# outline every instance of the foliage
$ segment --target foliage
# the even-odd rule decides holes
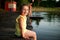
[[[28,0],[21,0],[17,1],[18,6],[22,5],[23,4],[28,4],[29,3]]]
[[[58,2],[50,0],[45,1],[39,0],[35,0],[33,4],[34,7],[38,7],[36,6],[41,7],[39,6],[44,7],[60,7],[60,1]],[[11,2],[9,1],[16,1],[17,3],[17,7],[21,7],[19,6],[25,3],[26,4],[30,3],[31,0],[3,0],[5,1],[1,0],[0,1],[0,7],[3,8],[5,7],[5,2],[7,1]]]

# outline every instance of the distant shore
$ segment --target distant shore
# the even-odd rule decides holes
[[[37,11],[44,12],[48,11],[46,12],[52,12],[52,11],[56,12],[60,12],[60,7],[51,8],[47,7],[33,7],[32,11]]]
[[[50,7],[33,7],[32,11],[36,12],[34,11],[39,12],[60,12],[60,7],[56,7],[50,8],[52,7],[48,8]],[[3,9],[0,9],[0,12],[7,12]],[[16,12],[20,12],[19,11],[18,9],[20,8],[18,8]]]

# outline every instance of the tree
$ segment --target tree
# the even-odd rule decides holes
[[[27,1],[29,0],[19,0],[18,2],[17,0],[18,6],[19,6],[25,3],[26,4],[30,3]]]

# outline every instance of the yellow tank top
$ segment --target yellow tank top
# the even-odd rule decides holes
[[[26,26],[26,19],[25,18],[21,15],[19,15],[16,19],[16,29],[15,33],[17,36],[21,36],[21,31],[20,31],[18,19],[21,18],[23,18],[23,21],[25,19],[25,23],[24,21],[25,24],[24,26]]]

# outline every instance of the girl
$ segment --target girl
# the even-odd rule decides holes
[[[21,6],[20,10],[20,14],[19,18],[16,19],[16,20],[18,26],[16,26],[16,30],[15,34],[18,36],[21,36],[26,39],[29,39],[29,37],[33,37],[34,40],[36,40],[36,33],[33,31],[26,29],[27,24],[26,23],[27,19],[26,15],[27,16],[29,12],[29,8],[28,5],[25,4]]]

